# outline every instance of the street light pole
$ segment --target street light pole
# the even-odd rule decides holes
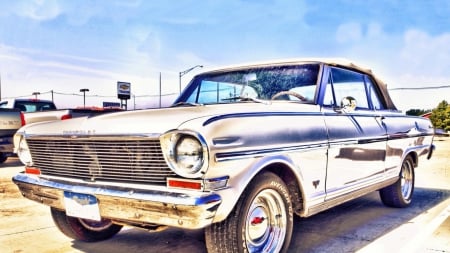
[[[183,76],[194,69],[198,67],[201,68],[203,68],[203,65],[197,65],[195,66],[194,66],[186,70],[179,72],[179,92],[181,95],[181,77]]]
[[[85,93],[90,91],[88,90],[90,89],[84,88],[79,90],[81,91],[79,92],[83,92],[83,107],[85,108],[86,103],[85,102]]]
[[[37,99],[37,96],[40,95],[40,92],[34,92],[31,94],[35,96],[35,99]]]

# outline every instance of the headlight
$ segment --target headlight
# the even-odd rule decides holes
[[[23,136],[21,137],[16,150],[19,158],[23,164],[28,166],[32,166],[32,159],[30,151],[26,141],[24,137]]]
[[[197,178],[206,172],[206,167],[205,161],[207,161],[208,155],[206,144],[199,136],[189,132],[176,132],[174,133],[169,133],[161,137],[161,143],[166,160],[173,171],[181,176],[189,178]]]

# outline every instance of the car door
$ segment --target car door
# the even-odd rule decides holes
[[[375,109],[382,106],[376,90],[368,76],[358,72],[331,66],[328,70],[328,78],[325,84],[322,106],[322,110],[328,131],[329,142],[326,187],[326,199],[329,200],[339,196],[371,185],[382,180],[385,169],[386,145],[386,130],[383,124],[382,119]]]

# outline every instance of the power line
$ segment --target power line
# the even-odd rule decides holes
[[[391,91],[404,90],[420,90],[441,89],[445,89],[450,88],[450,85],[441,85],[439,86],[417,87],[405,87],[393,88],[389,88],[387,89]],[[51,90],[52,91],[41,92],[40,95],[55,93],[54,94],[69,96],[83,96],[82,94],[74,93],[69,93],[53,91]],[[167,93],[169,94],[154,95],[150,95],[146,94],[142,95],[135,95],[133,96],[143,98],[148,97],[169,96],[177,95],[179,93]],[[109,98],[115,98],[118,96],[114,96],[100,95],[96,94],[90,95],[86,94],[86,97],[90,97]],[[1,98],[1,99],[5,99],[24,98],[32,96],[30,95],[20,95],[18,96]],[[1,87],[1,75],[0,77],[0,89]]]
[[[54,94],[66,96],[83,96],[83,94],[73,93],[69,93],[54,91],[39,92],[41,93],[38,95],[50,94]],[[150,95],[146,94],[142,95],[135,95],[133,96],[141,98],[150,97],[169,96],[178,95],[178,93],[167,93],[169,94],[165,94],[157,95],[159,94],[154,95]],[[86,94],[86,97],[90,97],[95,98],[95,97],[100,98],[117,98],[117,96],[111,96],[94,94],[90,95]],[[18,95],[20,96],[9,97],[5,97],[1,99],[7,99],[24,98],[32,96],[30,95]]]
[[[393,88],[388,88],[388,90],[422,90],[437,89],[441,89],[450,88],[450,85],[444,85],[440,86],[436,86],[422,87],[409,87]]]

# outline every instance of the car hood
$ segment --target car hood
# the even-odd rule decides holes
[[[84,117],[67,120],[38,123],[25,126],[18,131],[30,135],[120,135],[161,134],[173,129],[184,128],[183,124],[193,121],[200,121],[200,125],[215,117],[241,113],[250,113],[285,112],[289,111],[296,112],[317,111],[318,106],[314,105],[282,102],[266,103],[241,103],[235,104],[180,107],[141,110],[111,113],[92,117]]]

